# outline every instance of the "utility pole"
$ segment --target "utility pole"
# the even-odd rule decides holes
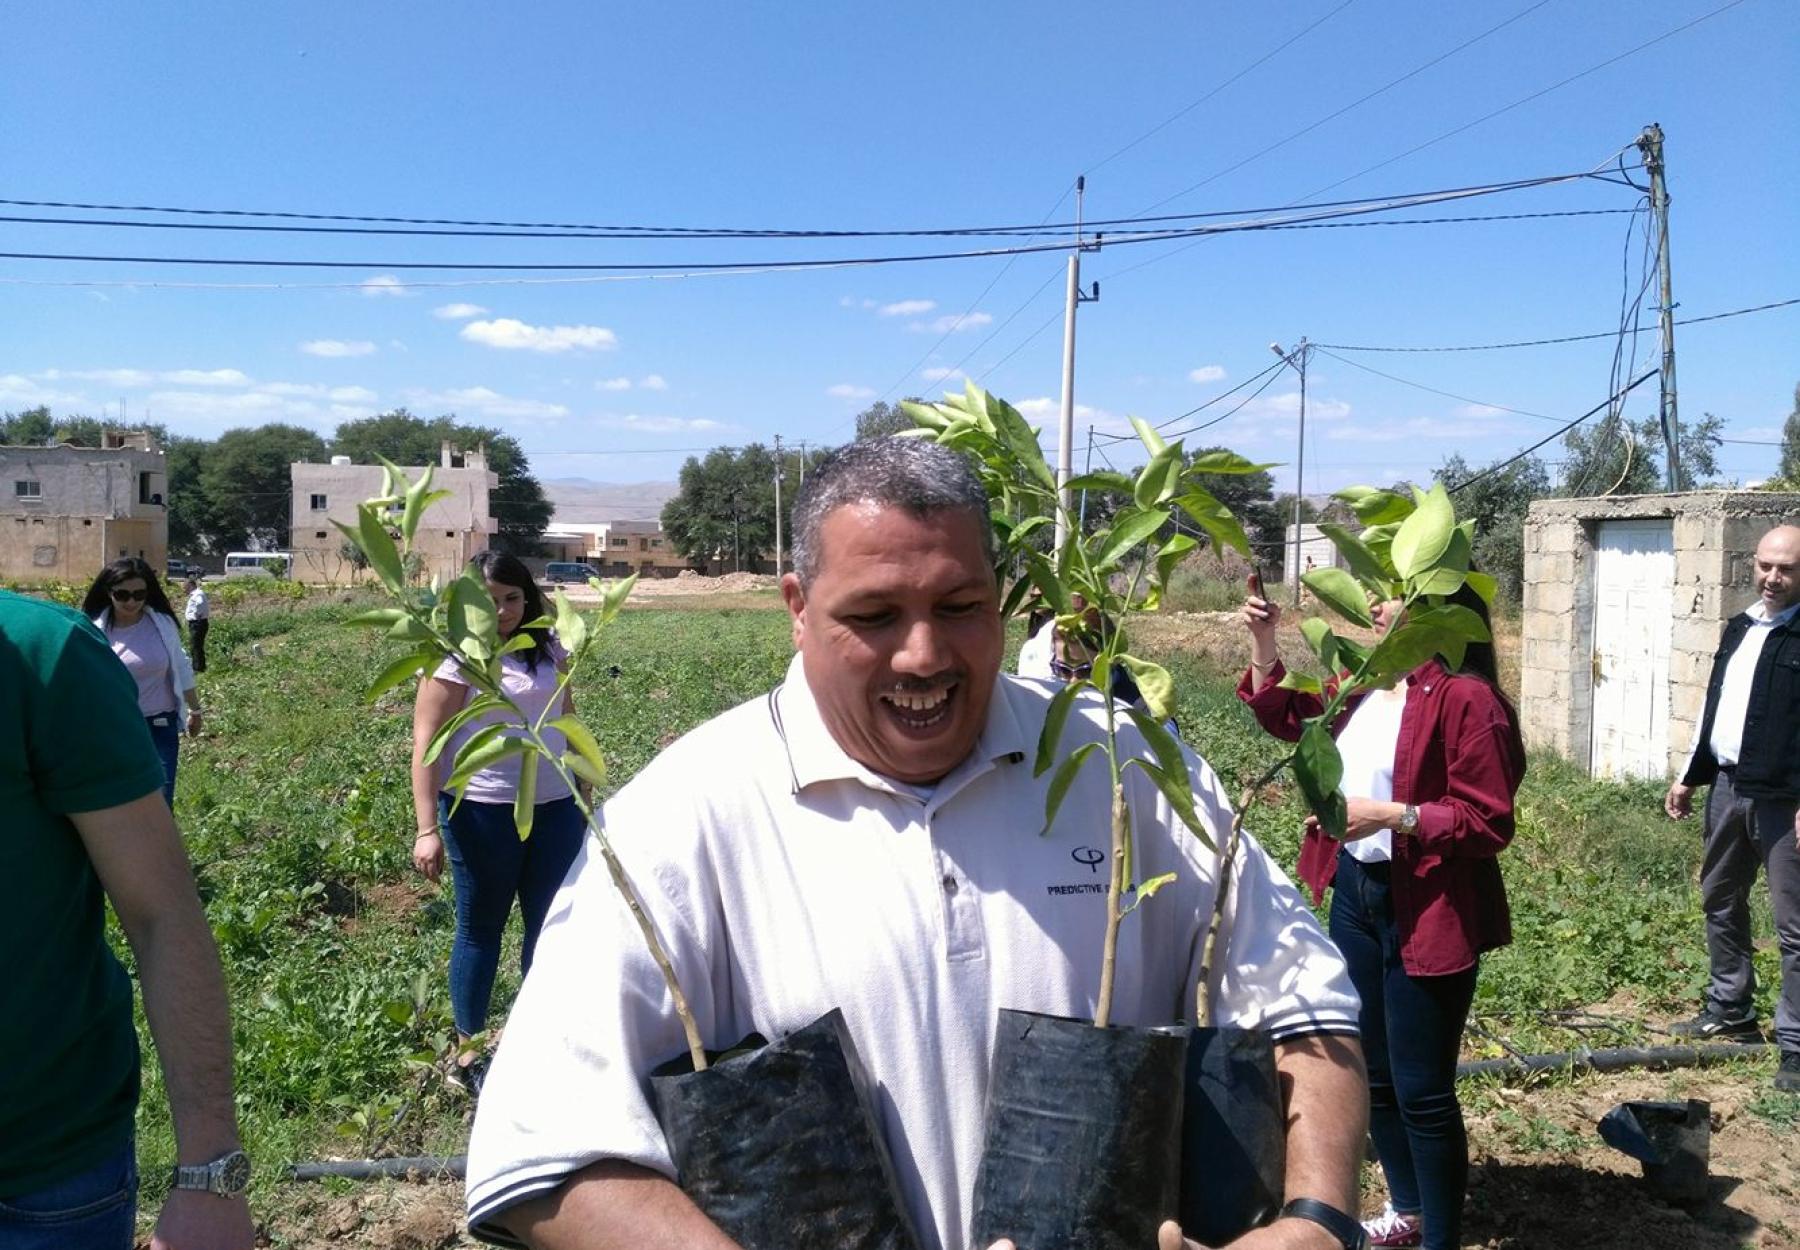
[[[1300,382],[1298,447],[1293,512],[1293,539],[1292,543],[1293,575],[1292,604],[1297,610],[1300,605],[1302,562],[1301,526],[1304,472],[1306,401],[1307,389],[1307,368],[1311,346],[1304,335],[1291,352],[1284,351],[1278,343],[1270,343],[1271,350],[1298,373]]]
[[[782,521],[781,484],[783,471],[782,458],[781,436],[777,433],[774,437],[775,461],[774,485],[775,495],[775,575],[779,578],[783,571],[783,544]]]
[[[1658,233],[1657,249],[1660,293],[1660,324],[1662,353],[1660,383],[1660,423],[1666,451],[1667,489],[1672,492],[1680,490],[1679,433],[1673,317],[1674,308],[1669,251],[1668,196],[1663,149],[1663,133],[1659,124],[1653,123],[1642,132],[1637,142],[1650,180],[1650,202]]]
[[[1067,487],[1072,468],[1076,310],[1081,303],[1099,299],[1099,284],[1094,282],[1091,296],[1080,290],[1080,254],[1087,246],[1098,247],[1084,243],[1081,225],[1086,176],[1078,176],[1076,184],[1077,201],[1075,247],[1068,259],[1058,457],[1056,478],[1059,503],[1055,520],[1054,548],[1059,554],[1068,538],[1068,516],[1071,501]]]
[[[1088,428],[1087,446],[1084,464],[1084,476],[1091,472],[1091,468],[1094,446],[1094,428],[1091,424]],[[1084,488],[1081,494],[1078,523],[1081,532],[1085,534],[1085,515],[1088,491]]]

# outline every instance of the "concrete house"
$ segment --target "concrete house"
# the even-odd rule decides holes
[[[1597,776],[1666,778],[1683,765],[1704,706],[1707,679],[1725,622],[1756,599],[1752,562],[1758,540],[1771,526],[1800,519],[1800,494],[1711,490],[1626,497],[1539,500],[1530,506],[1525,529],[1521,714],[1527,745],[1554,750]]]
[[[354,465],[347,456],[334,456],[329,464],[298,462],[291,465],[291,525],[295,580],[332,584],[347,583],[369,575],[358,571],[344,551],[345,539],[332,522],[355,525],[358,505],[382,492],[385,477],[381,465]],[[449,490],[453,495],[428,507],[415,537],[415,550],[423,560],[420,577],[457,577],[473,555],[487,549],[498,527],[491,511],[491,493],[498,487],[498,475],[488,468],[483,449],[464,453],[447,442],[441,446],[439,465],[434,467],[433,490]],[[404,468],[410,478],[424,471],[422,465]]]
[[[63,444],[41,447],[0,446],[0,578],[24,583],[89,582],[106,563],[123,556],[139,556],[161,571],[168,556],[167,473],[165,457],[147,431],[104,431],[100,449]]]
[[[616,520],[609,523],[597,540],[605,545],[594,551],[590,558],[603,577],[624,577],[635,573],[645,577],[672,577],[693,566],[687,558],[679,554],[657,520]]]

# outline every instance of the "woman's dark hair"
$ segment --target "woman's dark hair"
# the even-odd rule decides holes
[[[470,568],[477,576],[522,590],[524,597],[523,622],[528,623],[546,615],[545,600],[531,573],[518,558],[510,554],[489,550],[478,554],[470,561]],[[540,661],[548,654],[549,630],[540,628],[523,631],[532,639],[532,646],[517,653],[522,656],[529,670],[534,673]]]
[[[121,582],[136,578],[143,579],[147,590],[146,607],[178,621],[159,578],[152,567],[140,557],[123,557],[103,567],[89,588],[82,603],[82,611],[91,618],[112,607],[111,591]]]
[[[1488,628],[1490,641],[1483,643],[1470,642],[1466,646],[1462,664],[1458,671],[1480,676],[1494,686],[1497,691],[1501,689],[1498,670],[1496,649],[1492,641],[1492,621],[1488,604],[1474,588],[1465,582],[1457,591],[1444,599],[1445,604],[1465,607],[1476,613]],[[1472,564],[1471,571],[1477,571]]]

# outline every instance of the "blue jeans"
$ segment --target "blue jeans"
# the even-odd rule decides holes
[[[536,805],[530,837],[520,840],[511,805],[464,801],[452,816],[450,795],[439,795],[439,819],[455,889],[456,926],[450,959],[450,989],[454,1020],[459,1033],[469,1037],[485,1029],[505,926],[516,896],[523,920],[521,971],[528,973],[538,936],[554,896],[581,847],[586,824],[572,796]]]
[[[166,780],[163,791],[166,800],[172,808],[177,769],[181,730],[181,712],[177,711],[145,718],[154,746],[162,763]]]
[[[131,1250],[134,1240],[138,1176],[133,1143],[128,1140],[124,1147],[93,1168],[29,1194],[0,1201],[0,1250]]]
[[[1338,859],[1329,924],[1330,935],[1346,959],[1349,975],[1362,1000],[1360,1025],[1370,1088],[1370,1127],[1394,1208],[1422,1216],[1423,1246],[1431,1250],[1451,1250],[1460,1245],[1460,1225],[1468,1171],[1467,1135],[1455,1089],[1455,1071],[1462,1033],[1476,985],[1478,968],[1444,976],[1414,977],[1404,971],[1389,885],[1389,864],[1365,865],[1343,852]]]

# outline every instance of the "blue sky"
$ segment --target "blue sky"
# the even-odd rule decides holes
[[[1443,188],[1592,169],[1657,120],[1667,133],[1678,315],[1696,316],[1800,296],[1792,154],[1800,149],[1800,8],[1784,0],[1746,0],[1666,40],[1367,174],[1355,175],[1718,9],[1725,0],[1298,1],[1292,4],[575,5],[341,4],[301,6],[20,3],[0,14],[0,197],[104,203],[601,224],[890,229],[1069,220],[1074,176],[1088,173],[1087,218],[1230,210]],[[1053,426],[1060,376],[1063,253],[834,270],[630,281],[526,282],[388,267],[431,260],[686,263],[945,250],[945,240],[624,241],[256,235],[0,223],[0,251],[350,260],[356,268],[315,271],[0,260],[0,409],[126,410],[196,435],[277,419],[320,427],[399,405],[507,427],[544,477],[670,480],[689,449],[759,440],[842,442],[863,405],[975,379]],[[1459,345],[1611,330],[1618,324],[1628,213],[1490,223],[1261,232],[1105,249],[1082,260],[1103,298],[1080,308],[1077,439],[1123,431],[1126,414],[1169,419],[1272,364],[1268,343]],[[1614,343],[1602,340],[1532,350],[1344,357],[1477,403],[1427,393],[1315,354],[1310,377],[1306,489],[1426,474],[1453,450],[1481,463],[1542,437],[1555,426],[1493,405],[1569,419],[1605,398]],[[1719,414],[1736,438],[1776,438],[1800,372],[1800,306],[1677,330],[1682,415]],[[1295,387],[1286,378],[1203,436],[1293,469]],[[1399,215],[1630,209],[1635,191],[1590,181]],[[1741,480],[1765,475],[1776,449],[1728,445],[1721,466]],[[1466,48],[1261,156],[1256,155],[1471,39]],[[1236,74],[1317,21],[1317,27],[1190,110]],[[1634,394],[1628,412],[1655,411],[1653,383]],[[273,289],[202,289],[178,283],[279,284]]]

